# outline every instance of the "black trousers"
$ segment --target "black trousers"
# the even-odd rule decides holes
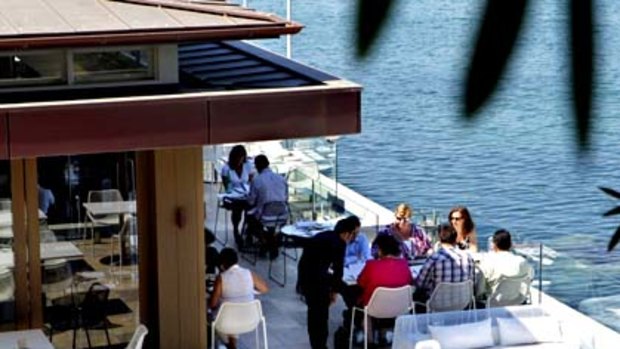
[[[307,319],[308,333],[312,349],[327,349],[328,327],[328,321],[330,301],[329,291],[325,290],[313,290],[305,294],[306,301],[308,309],[307,312]]]

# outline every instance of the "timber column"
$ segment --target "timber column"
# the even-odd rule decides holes
[[[187,148],[143,151],[136,153],[137,165],[137,199],[139,250],[139,285],[140,321],[149,328],[148,340],[151,348],[172,349],[181,348],[194,349],[203,349],[207,347],[206,326],[206,306],[204,276],[203,187],[202,146]]]

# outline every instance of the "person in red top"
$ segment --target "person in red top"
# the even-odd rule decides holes
[[[406,259],[400,257],[401,253],[399,242],[392,235],[380,235],[374,240],[378,250],[379,259],[372,260],[368,260],[357,279],[358,286],[363,290],[360,299],[360,304],[364,306],[368,304],[372,295],[376,288],[381,287],[397,288],[405,285],[409,285],[413,283],[413,278]]]

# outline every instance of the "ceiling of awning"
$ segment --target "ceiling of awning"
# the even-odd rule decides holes
[[[0,94],[0,131],[0,158],[11,158],[120,151],[261,140],[310,137],[361,132],[361,89],[358,85],[246,43],[234,41],[230,42],[211,42],[181,46],[178,51],[182,82],[177,85],[96,89],[80,89],[67,93],[63,91],[36,93],[36,102],[30,94]]]

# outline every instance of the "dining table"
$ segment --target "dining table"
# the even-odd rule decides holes
[[[4,332],[0,332],[0,348],[7,349],[54,349],[54,347],[48,338],[41,329],[36,329],[32,330],[25,330]]]
[[[40,257],[41,261],[56,259],[78,259],[83,257],[83,253],[74,243],[67,241],[59,241],[57,242],[52,242],[40,243]],[[14,264],[14,255],[11,248],[0,248],[0,268],[13,268]]]

